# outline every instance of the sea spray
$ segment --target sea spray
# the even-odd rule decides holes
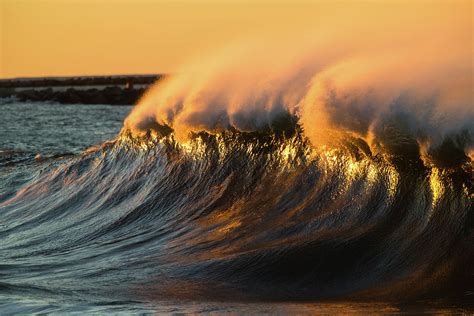
[[[374,30],[371,22],[363,19],[353,24],[350,34],[338,22],[325,24],[316,32],[289,27],[291,36],[280,36],[272,40],[254,34],[252,38],[234,42],[204,57],[200,56],[193,62],[183,65],[178,74],[160,82],[145,95],[125,122],[125,128],[139,135],[155,125],[173,128],[176,138],[185,140],[191,132],[207,131],[213,133],[232,128],[242,131],[254,131],[270,127],[275,119],[285,113],[297,116],[305,134],[315,146],[337,146],[349,136],[362,137],[374,151],[386,150],[398,152],[400,141],[411,143],[426,161],[434,160],[433,154],[449,143],[466,158],[473,149],[474,122],[472,49],[470,45],[469,20],[467,15],[455,16],[457,11],[436,7],[423,9],[424,23],[420,25],[409,11],[395,17],[408,24],[393,27],[395,16],[388,15],[391,6],[376,13],[387,18]],[[308,31],[304,37],[297,35]],[[357,32],[365,33],[363,38]]]

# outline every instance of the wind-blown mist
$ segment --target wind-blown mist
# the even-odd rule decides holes
[[[400,150],[400,142],[412,144],[428,161],[440,154],[440,149],[452,148],[466,156],[473,148],[474,120],[472,46],[469,15],[456,17],[454,10],[430,9],[420,13],[423,23],[404,11],[396,17],[388,14],[388,10],[366,14],[348,28],[346,24],[328,21],[316,29],[295,29],[288,35],[270,38],[256,35],[251,39],[238,41],[185,65],[178,74],[160,82],[148,92],[125,122],[125,127],[137,133],[143,133],[156,124],[170,126],[178,139],[184,139],[192,132],[206,131],[211,133],[231,127],[243,131],[252,131],[271,128],[282,115],[288,113],[296,116],[305,134],[314,146],[334,146],[349,137],[363,138],[374,151],[384,150],[395,153]],[[345,18],[342,13],[336,16],[338,21]]]

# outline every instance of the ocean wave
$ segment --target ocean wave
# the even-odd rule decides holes
[[[3,284],[47,289],[52,293],[82,293],[87,296],[115,299],[122,297],[151,300],[156,297],[248,300],[261,299],[265,300],[330,298],[409,299],[438,296],[468,297],[472,284],[473,199],[472,166],[469,161],[446,169],[417,163],[403,164],[389,155],[373,154],[363,140],[355,138],[339,148],[316,149],[292,122],[295,128],[247,133],[233,130],[212,134],[201,131],[185,141],[175,140],[173,133],[152,132],[137,138],[124,131],[115,141],[93,148],[82,155],[68,158],[35,175],[27,184],[0,203],[2,223],[0,253],[3,259]]]

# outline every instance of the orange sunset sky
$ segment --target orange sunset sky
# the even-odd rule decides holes
[[[209,52],[231,41],[251,37],[266,39],[286,35],[304,37],[307,31],[321,30],[321,32],[344,31],[350,39],[355,29],[364,32],[394,32],[409,33],[411,25],[417,24],[418,29],[427,20],[440,21],[440,29],[445,24],[463,23],[459,30],[472,33],[472,1],[420,1],[415,4],[410,1],[373,1],[369,2],[351,1],[336,2],[324,1],[313,2],[275,1],[218,1],[86,0],[0,0],[0,78],[18,77],[123,74],[169,73],[177,70],[180,64],[192,57]],[[354,28],[354,25],[365,25],[360,29]]]

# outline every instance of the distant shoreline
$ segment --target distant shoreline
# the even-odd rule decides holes
[[[0,88],[38,87],[70,86],[80,86],[87,85],[85,86],[102,85],[124,85],[131,81],[134,84],[151,84],[165,76],[164,74],[154,74],[152,75],[118,75],[96,76],[82,76],[60,77],[42,77],[20,78],[0,79]]]
[[[14,98],[19,101],[46,102],[50,101],[65,104],[99,104],[122,105],[133,105],[138,101],[148,87],[166,76],[162,74],[155,75],[121,75],[99,76],[57,77],[0,79],[0,98]]]

